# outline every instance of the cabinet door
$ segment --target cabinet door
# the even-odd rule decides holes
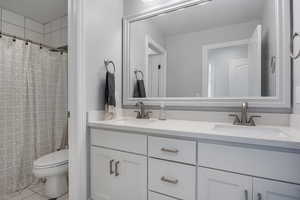
[[[254,196],[253,200],[300,200],[300,185],[289,184],[280,182],[266,180],[264,179],[254,178],[253,185],[253,192]]]
[[[101,148],[96,147],[92,147],[91,150],[91,164],[90,168],[91,172],[90,174],[91,182],[91,195],[92,199],[97,200],[116,200],[115,196],[116,186],[117,184],[115,176],[110,170],[114,171],[114,164],[118,158],[118,153],[117,151],[109,150]]]
[[[244,176],[236,174],[224,172],[221,171],[208,169],[199,167],[198,172],[198,200],[220,200],[224,199],[233,200],[252,200],[252,177]]]
[[[116,173],[118,173],[118,176],[116,176],[117,184],[116,188],[117,190],[116,192],[117,198],[113,200],[147,200],[147,157],[132,154],[119,152],[119,156],[118,159],[119,163],[116,168]]]

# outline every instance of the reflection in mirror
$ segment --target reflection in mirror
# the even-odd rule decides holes
[[[276,56],[276,0],[213,0],[211,2],[159,15],[138,21],[130,22],[129,55],[131,97],[137,97],[254,97],[265,97],[276,96],[276,75],[277,71]],[[144,77],[138,78],[136,72],[141,71]]]

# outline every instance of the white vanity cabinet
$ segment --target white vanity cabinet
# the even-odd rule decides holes
[[[149,192],[149,200],[177,200],[175,199],[170,197],[160,194],[152,192]]]
[[[93,200],[147,200],[147,158],[142,156],[107,149],[103,148],[95,147],[91,147],[91,196]]]
[[[198,174],[198,200],[218,200],[222,199],[239,200],[300,200],[300,186],[298,185],[285,183],[277,181],[274,181],[242,175],[226,172],[204,168],[199,167]]]
[[[223,199],[238,200],[252,200],[252,178],[250,177],[237,174],[208,169],[199,167],[198,170],[198,200],[219,200]]]
[[[196,171],[196,167],[194,166],[186,165],[178,163],[175,163],[167,161],[149,158],[149,190],[174,197],[179,199],[190,200],[194,200],[195,198]]]
[[[149,158],[148,163],[149,191],[152,191],[169,196],[179,199],[190,200],[195,200],[196,188],[196,142],[192,141],[173,139],[160,137],[156,137],[148,136],[148,152]],[[163,196],[152,195],[149,199],[164,199]]]
[[[198,165],[202,167],[198,167],[198,200],[217,200],[221,199],[246,200],[300,200],[300,154],[297,152],[267,147],[252,146],[239,144],[226,144],[204,143],[200,142],[198,145]],[[299,184],[289,184],[283,182],[297,183]],[[276,180],[278,181],[271,181],[271,179]],[[264,177],[262,178],[254,178],[256,177]]]
[[[194,141],[179,140],[166,138],[158,137],[153,137],[149,136],[148,139],[148,148],[149,156],[151,157],[174,161],[178,162],[191,164],[196,165],[196,142]]]
[[[120,133],[116,132],[110,132],[108,131],[95,129],[91,131],[90,165],[90,172],[91,200],[147,200],[147,156],[142,154],[146,152],[146,145],[147,137],[145,136],[130,134],[129,137],[123,140],[116,139]],[[123,134],[120,138],[128,136]]]
[[[112,173],[110,173],[110,168],[114,167],[109,164],[113,165],[112,161],[117,157],[117,152],[100,148],[92,147],[91,150],[90,161],[91,193],[91,198],[97,200],[101,200],[116,199],[116,193],[114,193],[115,188],[116,190],[117,181],[117,177]]]
[[[266,180],[265,179],[253,178],[253,190],[254,200],[300,200],[300,186],[298,185],[291,184],[274,181]]]
[[[91,129],[90,172],[91,200],[212,200],[296,200],[300,200],[300,150],[238,143],[203,139],[195,137],[180,137],[164,135],[164,132],[154,134],[136,131],[132,133],[128,131],[98,129]]]

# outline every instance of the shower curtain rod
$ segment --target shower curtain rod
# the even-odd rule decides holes
[[[43,47],[49,49],[51,51],[63,52],[67,52],[67,50],[65,49],[60,48],[56,48],[40,43],[36,42],[26,39],[13,35],[6,33],[0,32],[0,39],[3,35],[4,36],[13,38],[14,42],[16,39],[31,43],[36,45],[40,45],[38,46]]]

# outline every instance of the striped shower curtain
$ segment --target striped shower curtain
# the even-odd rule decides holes
[[[49,50],[30,43],[26,45],[24,41],[17,40],[15,41],[8,37],[3,36],[0,40],[0,199],[7,194],[23,189],[32,183],[34,178],[32,173],[33,161],[43,155],[54,151],[59,147],[63,134],[67,127],[67,118],[66,114],[67,110],[67,54],[62,55],[58,52],[50,52]]]

